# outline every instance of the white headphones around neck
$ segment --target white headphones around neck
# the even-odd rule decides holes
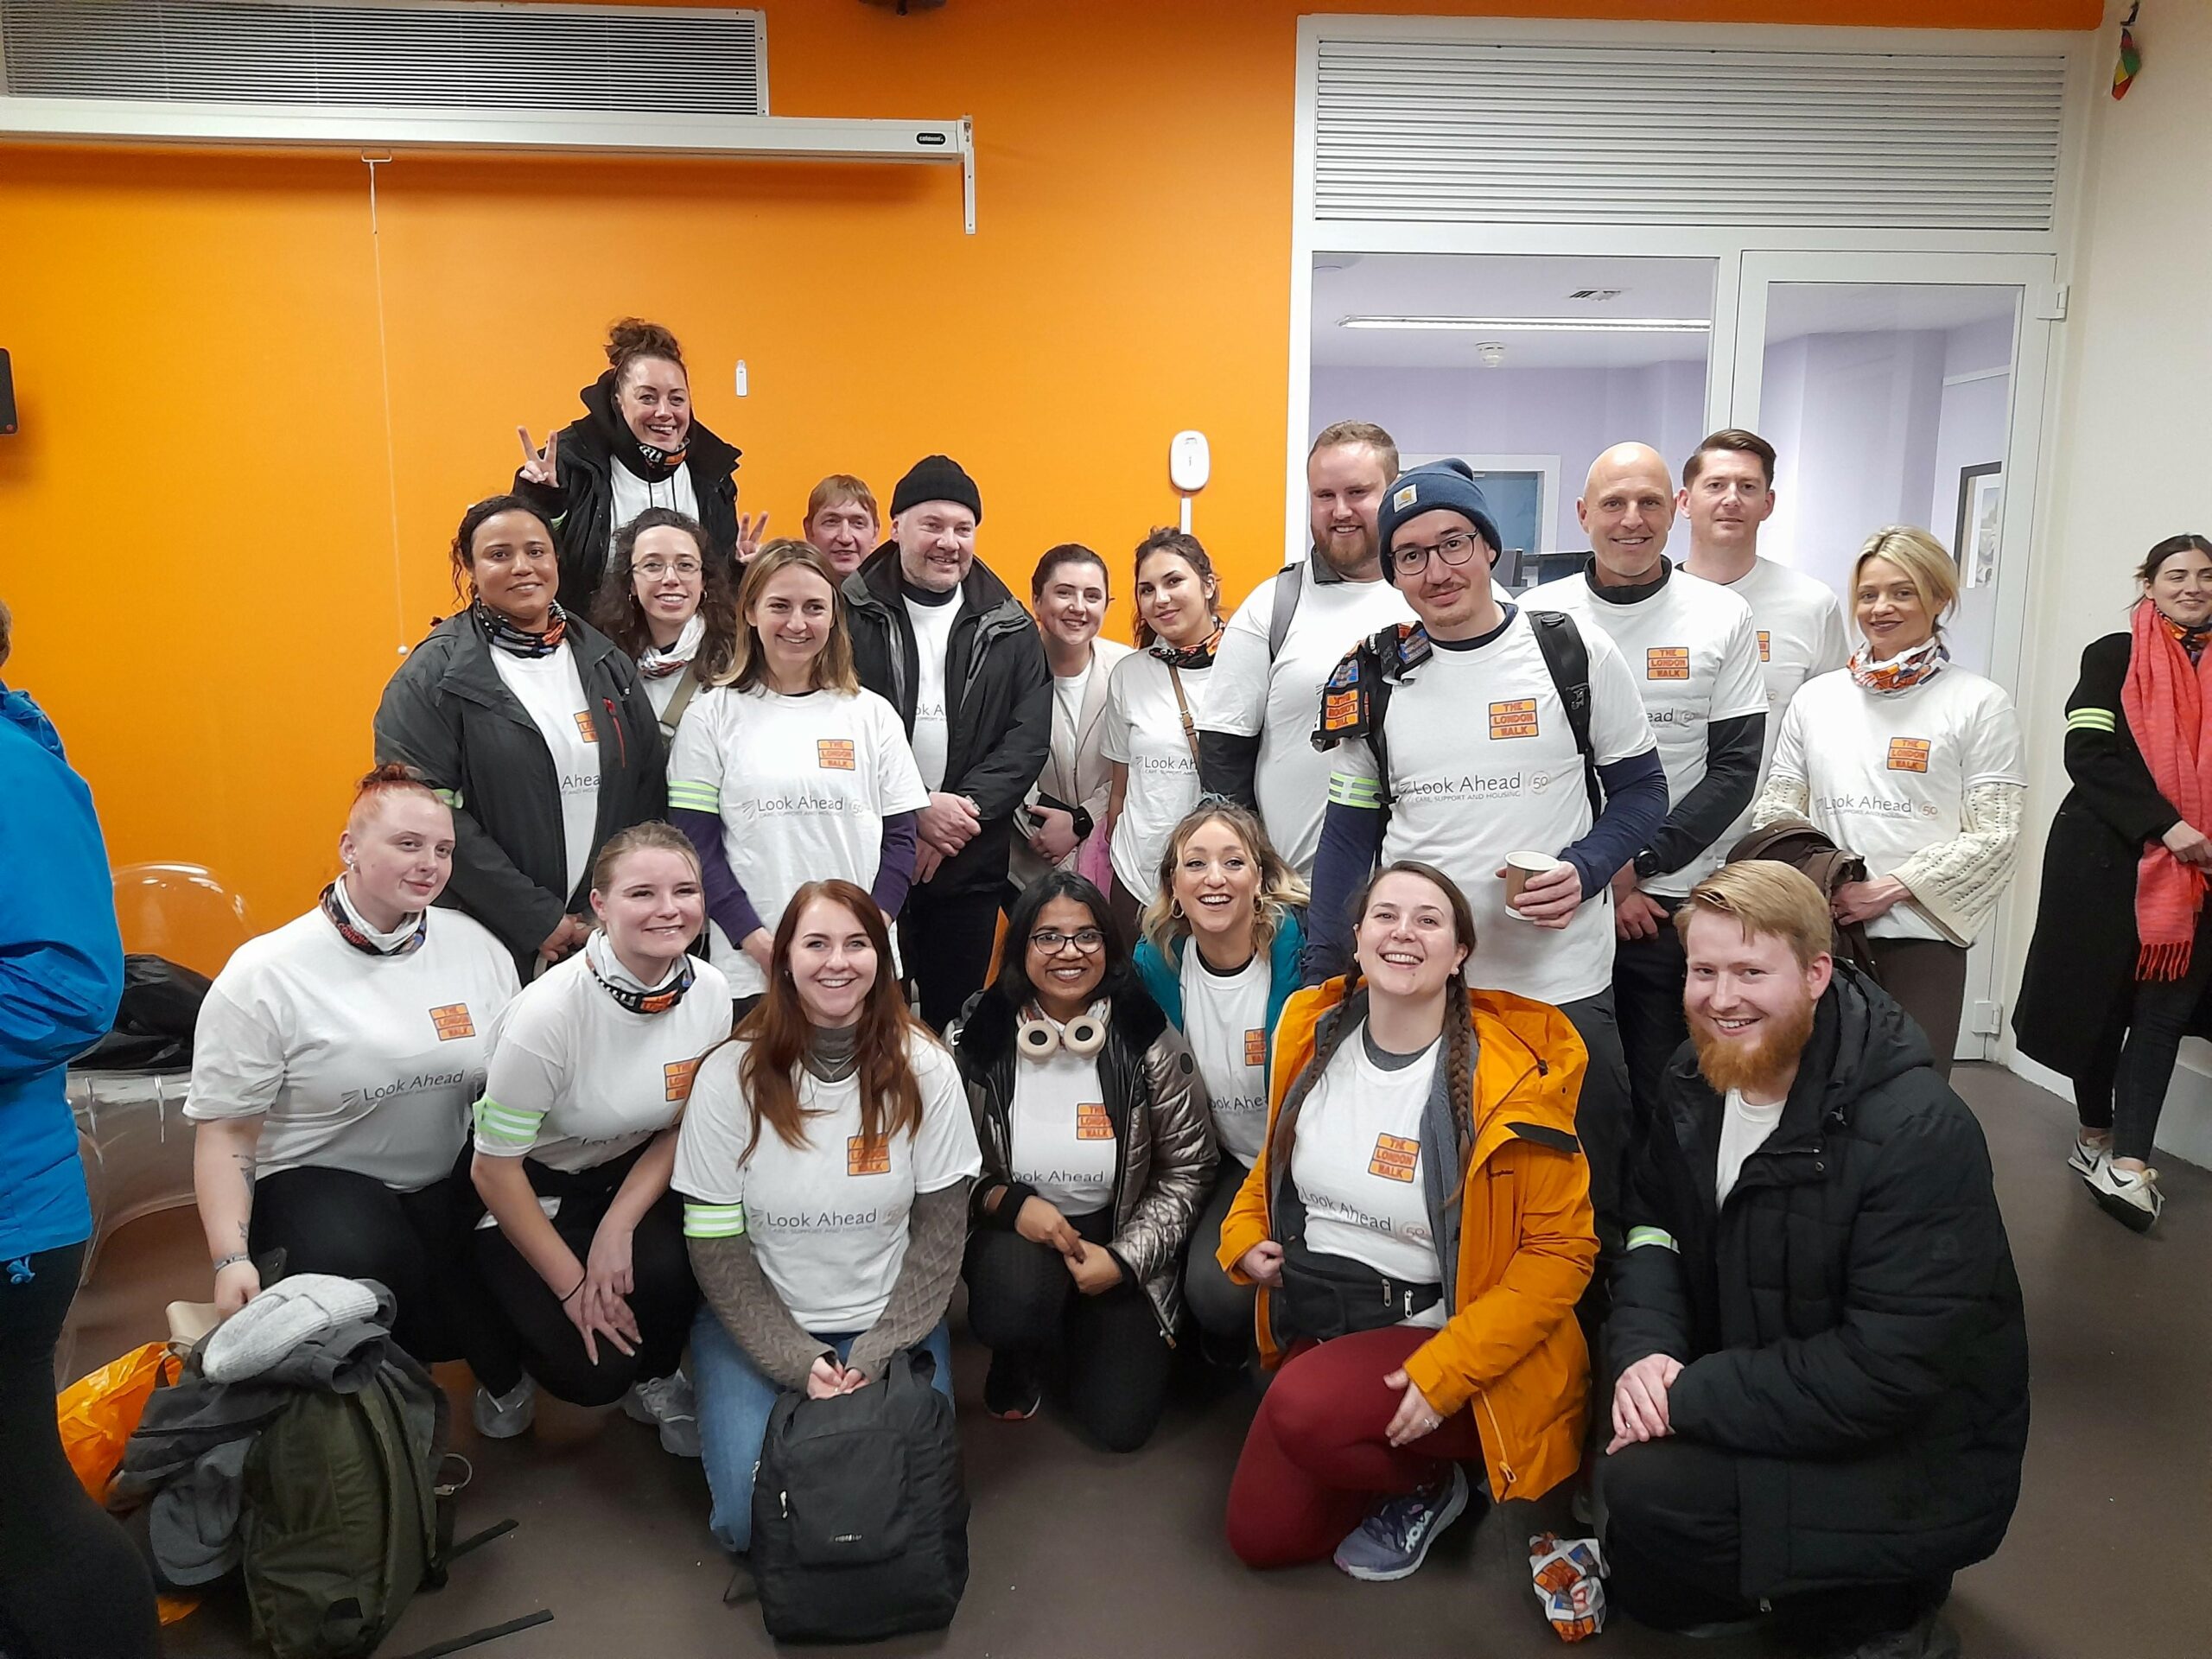
[[[1091,1058],[1102,1050],[1107,1033],[1103,1020],[1086,1011],[1060,1027],[1032,1009],[1020,1016],[1017,1026],[1017,1050],[1027,1058],[1041,1062],[1061,1050],[1076,1058]]]

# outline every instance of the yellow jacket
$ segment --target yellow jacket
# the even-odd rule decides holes
[[[1590,1278],[1598,1253],[1586,1161],[1573,1131],[1587,1052],[1567,1018],[1554,1007],[1502,992],[1477,991],[1467,998],[1477,1049],[1470,1116],[1474,1132],[1459,1184],[1456,1270],[1447,1274],[1451,1318],[1408,1359],[1407,1372],[1434,1408],[1446,1416],[1474,1402],[1481,1412],[1493,1497],[1534,1498],[1577,1471],[1587,1408],[1590,1357],[1573,1312]],[[1318,1022],[1343,1001],[1345,982],[1339,977],[1293,996],[1274,1033],[1268,1133],[1259,1156],[1223,1225],[1217,1259],[1236,1282],[1251,1282],[1237,1265],[1250,1249],[1271,1236],[1277,1157],[1295,1126],[1284,1121],[1283,1105],[1314,1054]],[[1255,1327],[1263,1363],[1280,1363],[1267,1287],[1260,1288]],[[1443,1153],[1423,1135],[1424,1154]]]

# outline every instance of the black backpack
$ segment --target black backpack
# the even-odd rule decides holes
[[[930,1386],[935,1362],[925,1352],[895,1357],[880,1382],[823,1400],[787,1390],[771,1412],[753,1482],[750,1563],[767,1632],[776,1641],[859,1642],[948,1626],[957,1610],[968,1578],[967,1500],[952,1402]]]

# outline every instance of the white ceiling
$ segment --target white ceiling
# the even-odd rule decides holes
[[[1491,255],[1360,255],[1322,253],[1315,257],[1312,314],[1312,360],[1313,366],[1478,370],[1479,345],[1492,339],[1505,346],[1504,366],[1522,368],[1629,368],[1672,361],[1703,362],[1709,340],[1706,333],[1604,334],[1348,329],[1338,325],[1348,315],[1564,316],[1711,318],[1714,263],[1702,258]],[[2008,288],[1792,283],[1769,292],[1769,342],[1817,333],[1952,328],[1980,320],[2012,318],[2016,291]],[[1580,289],[1620,289],[1619,296],[1603,302],[1567,298]]]

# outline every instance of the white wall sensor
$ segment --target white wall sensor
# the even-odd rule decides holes
[[[1207,439],[1201,431],[1187,430],[1179,433],[1171,440],[1170,475],[1173,487],[1187,495],[1204,490],[1210,477],[1210,451]]]

